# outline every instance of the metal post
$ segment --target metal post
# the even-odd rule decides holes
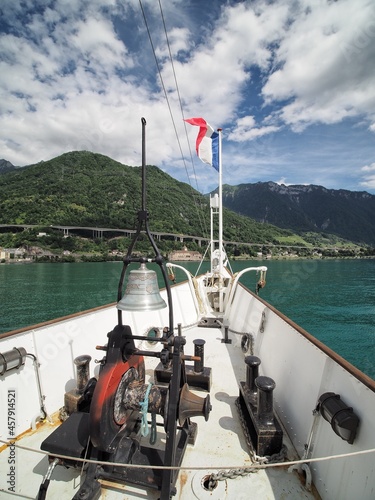
[[[199,373],[203,373],[204,365],[204,348],[205,340],[201,339],[195,339],[193,342],[195,347],[194,350],[194,355],[200,357],[200,361],[195,361],[194,364],[194,372]]]
[[[92,358],[88,355],[82,355],[75,358],[74,362],[77,368],[77,389],[78,393],[82,394],[86,386],[89,379],[89,364]]]
[[[259,365],[262,363],[259,357],[250,355],[245,358],[245,363],[247,368],[246,371],[246,383],[251,401],[253,404],[257,404],[257,387],[255,382],[258,377],[259,371]]]
[[[277,385],[272,378],[264,376],[260,376],[254,381],[258,389],[258,404],[257,415],[259,419],[263,424],[267,425],[271,425],[274,423],[273,410],[273,391]]]

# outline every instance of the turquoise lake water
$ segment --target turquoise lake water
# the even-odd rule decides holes
[[[267,265],[267,286],[261,291],[261,296],[317,338],[375,380],[375,259],[361,260],[316,260],[244,261],[232,262],[233,272],[249,266]],[[22,264],[0,265],[0,333],[2,333],[101,305],[116,301],[118,283],[122,263],[41,264]],[[255,275],[245,275],[243,282],[253,291],[257,280]],[[195,263],[182,263],[194,273],[197,267]],[[177,279],[184,279],[183,273],[177,272]]]

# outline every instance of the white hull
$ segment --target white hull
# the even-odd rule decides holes
[[[375,495],[374,453],[360,454],[356,453],[375,449],[375,383],[239,284],[222,319],[222,328],[198,327],[198,305],[187,281],[172,288],[175,327],[181,323],[182,333],[186,338],[185,354],[194,354],[193,340],[198,338],[206,340],[204,365],[212,369],[211,405],[212,411],[207,422],[201,417],[192,418],[198,425],[198,436],[195,445],[188,445],[176,483],[176,498],[183,499],[301,498],[346,499],[373,499]],[[117,311],[114,304],[34,327],[3,335],[0,342],[0,353],[21,347],[38,358],[40,365],[41,388],[48,417],[55,416],[64,403],[64,393],[74,388],[76,376],[74,358],[87,353],[94,360],[103,358],[103,352],[96,350],[96,346],[106,344],[107,334],[117,324]],[[239,383],[246,380],[245,354],[241,348],[241,338],[246,333],[254,337],[254,354],[261,359],[260,374],[272,378],[276,383],[274,394],[274,408],[284,430],[284,441],[288,450],[285,466],[259,470],[255,473],[218,482],[214,490],[208,491],[202,483],[207,476],[221,467],[228,469],[245,467],[252,464],[235,406],[239,391]],[[47,456],[40,453],[40,443],[56,428],[56,424],[42,419],[35,367],[28,356],[24,365],[2,375],[0,384],[1,410],[0,440],[10,439],[6,405],[9,391],[16,390],[16,445],[31,447],[35,452],[16,448],[16,498],[35,498],[47,469]],[[327,392],[337,393],[361,420],[354,444],[349,444],[334,433],[329,423],[322,416],[314,417],[313,412],[321,395]],[[46,498],[70,499],[77,492],[80,481],[78,470],[57,467],[53,473]],[[145,335],[153,327],[163,328],[168,322],[168,309],[162,311],[124,314],[124,324],[129,324],[134,335]],[[102,482],[102,498],[159,498],[160,492],[124,484],[110,485]],[[346,454],[351,456],[311,462],[309,470],[312,474],[313,492],[308,492],[296,470],[288,472],[288,461],[302,458],[307,442],[311,443],[309,459],[318,459]],[[1,498],[11,498],[8,480],[10,447],[3,446],[0,456],[2,474],[0,480]],[[158,359],[145,357],[146,381],[151,378]],[[158,350],[157,346],[140,340],[140,350]],[[98,375],[98,366],[91,361],[91,376]],[[222,343],[226,328],[232,343]],[[163,433],[159,433],[157,445],[163,446]],[[38,430],[29,430],[36,425]]]

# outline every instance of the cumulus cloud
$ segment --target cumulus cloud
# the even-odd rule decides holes
[[[282,178],[276,181],[276,183],[280,185],[284,185],[288,186],[289,185],[286,181],[286,179],[287,178],[283,177]]]
[[[249,158],[270,178],[279,179],[281,175],[277,168],[289,169],[292,176],[302,168],[291,165],[292,158],[284,144],[287,139],[289,151],[295,139],[289,130],[300,133],[321,123],[336,132],[335,125],[345,123],[375,133],[375,6],[372,0],[342,0],[338,2],[309,0],[287,0],[244,2],[216,2],[211,12],[202,12],[201,6],[187,0],[170,0],[164,8],[169,47],[166,40],[158,3],[151,0],[142,1],[152,38],[158,65],[154,59],[138,0],[120,3],[115,0],[63,0],[25,0],[21,3],[4,0],[1,6],[3,25],[0,41],[0,155],[16,165],[23,165],[47,159],[70,150],[83,149],[100,152],[128,164],[140,164],[140,117],[145,116],[148,122],[147,136],[149,160],[171,172],[182,171],[181,142],[176,141],[176,135],[185,133],[180,105],[185,116],[204,116],[213,126],[226,128],[224,154],[229,168],[239,182],[253,179],[245,165]],[[367,150],[365,159],[357,158],[344,166],[352,171],[367,162],[370,155]],[[214,182],[211,171],[203,170],[198,176],[205,182]],[[195,142],[196,131],[192,126],[188,131],[191,144]],[[348,147],[349,140],[341,140],[341,148]],[[333,158],[327,155],[324,160],[333,165]],[[368,146],[361,141],[360,153]],[[169,49],[173,57],[173,67],[169,59]],[[183,154],[189,153],[184,141]],[[321,160],[322,171],[328,166]],[[281,145],[278,140],[279,135],[285,142]]]
[[[367,189],[375,189],[375,162],[369,165],[366,165],[361,168],[361,172],[363,172],[363,179],[360,183],[361,186]]]
[[[373,172],[371,171],[375,172],[375,163],[370,164],[372,165],[367,165],[362,167],[361,170],[364,172]]]
[[[255,120],[253,116],[248,116],[238,119],[236,125],[232,131],[228,136],[228,140],[236,142],[243,142],[247,141],[267,135],[277,131],[280,127],[272,125],[258,127]]]
[[[284,31],[276,50],[274,63],[279,67],[270,74],[262,90],[265,101],[269,103],[276,101],[289,101],[280,107],[278,113],[281,119],[296,130],[301,130],[313,123],[337,123],[348,117],[362,116],[368,119],[375,114],[375,7],[373,2],[366,0],[342,0],[338,2],[317,2],[305,0],[292,5],[298,5],[290,11],[290,26]]]

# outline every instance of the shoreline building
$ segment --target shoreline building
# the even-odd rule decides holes
[[[168,254],[168,260],[173,261],[199,261],[203,258],[201,252],[188,250],[186,246],[181,250],[177,250],[173,251]]]

